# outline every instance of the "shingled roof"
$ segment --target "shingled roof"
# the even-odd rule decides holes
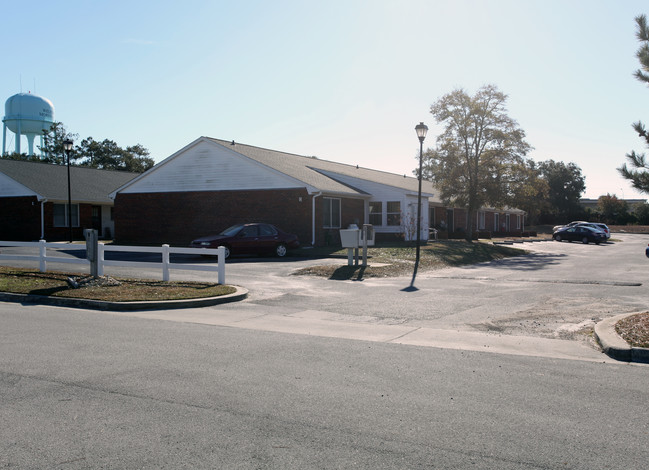
[[[354,192],[365,194],[364,192],[342,181],[336,176],[347,176],[398,188],[417,193],[418,189],[418,179],[411,176],[402,175],[346,164],[334,162],[313,157],[305,156],[261,148],[226,140],[207,138],[207,139],[303,182],[308,185],[321,190],[342,192],[341,185]],[[422,184],[422,192],[428,195],[437,194],[436,190],[431,182],[424,180]]]
[[[40,199],[46,199],[52,201],[64,201],[68,199],[67,170],[66,165],[57,165],[35,162],[0,159],[0,172],[32,191]],[[76,202],[98,203],[110,204],[114,201],[107,196],[111,192],[140,174],[131,172],[120,171],[102,170],[85,167],[70,166],[71,198]]]

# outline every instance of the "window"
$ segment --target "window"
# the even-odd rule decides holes
[[[369,224],[376,226],[382,226],[382,202],[378,201],[379,202],[369,202]]]
[[[484,230],[486,226],[485,223],[485,212],[483,211],[479,211],[478,214],[478,229],[483,230]]]
[[[323,228],[340,228],[341,224],[340,220],[341,218],[341,199],[329,198],[325,197],[323,200]]]
[[[500,214],[498,213],[494,213],[494,230],[495,232],[499,232],[500,230],[499,224]]]
[[[388,201],[387,204],[387,226],[401,226],[401,212],[400,201]]]
[[[263,224],[259,226],[259,235],[263,237],[268,237],[277,235],[276,231],[272,226]]]
[[[68,227],[68,204],[58,204],[54,203],[53,206],[53,223],[54,227]],[[71,214],[72,216],[71,221],[73,227],[79,227],[79,208],[78,204],[71,204]]]

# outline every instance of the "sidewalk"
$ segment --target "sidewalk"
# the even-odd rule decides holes
[[[447,330],[401,325],[390,325],[344,319],[337,314],[314,310],[306,310],[285,315],[278,309],[269,312],[267,307],[263,309],[242,305],[241,308],[225,310],[211,309],[187,309],[171,311],[159,310],[136,312],[104,312],[110,314],[160,320],[204,324],[264,331],[356,340],[485,352],[515,355],[601,362],[612,362],[609,357],[581,342],[525,336],[516,336],[457,330]]]

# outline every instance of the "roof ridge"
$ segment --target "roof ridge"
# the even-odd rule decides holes
[[[234,140],[227,140],[209,137],[206,138],[219,142],[230,144],[231,146],[233,141],[235,145],[239,145],[274,153],[288,155],[323,162],[350,167],[353,169],[361,169],[401,177],[401,174],[384,170],[369,168],[348,163],[339,162],[322,158],[315,156],[309,156],[266,148],[238,142]],[[415,177],[404,174],[403,176],[409,178],[413,178]]]

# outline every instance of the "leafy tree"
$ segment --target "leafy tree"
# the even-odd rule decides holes
[[[61,122],[54,122],[51,126],[49,130],[44,132],[44,144],[42,149],[43,157],[39,160],[42,162],[61,165],[67,163],[67,156],[65,152],[63,142],[67,140],[75,141],[79,138],[78,134],[69,133],[65,127]],[[74,147],[70,153],[70,159],[71,163],[79,158],[78,153]]]
[[[139,144],[122,149],[112,140],[106,139],[101,142],[95,141],[91,136],[80,142],[78,153],[84,160],[79,164],[100,169],[119,170],[137,172],[144,172],[154,165],[153,159],[149,157],[149,151]]]
[[[583,212],[583,207],[580,203],[581,194],[585,191],[585,177],[582,175],[581,170],[577,165],[571,162],[567,164],[560,161],[548,160],[538,164],[541,175],[546,181],[548,185],[548,203],[549,207],[548,212],[551,217],[555,219],[564,220],[578,218]]]
[[[430,110],[437,122],[445,126],[444,132],[437,137],[436,148],[427,150],[422,176],[433,180],[440,192],[441,199],[446,202],[466,209],[468,213],[467,241],[471,241],[476,212],[481,207],[487,205],[498,207],[507,203],[513,192],[515,169],[523,163],[522,158],[531,147],[524,141],[525,133],[506,112],[506,96],[493,85],[485,85],[473,96],[469,96],[463,89],[458,89],[442,97],[432,105]]]
[[[645,202],[636,206],[633,212],[638,224],[641,225],[649,225],[649,205]]]
[[[101,169],[129,171],[142,173],[152,167],[155,162],[149,155],[149,151],[139,144],[122,149],[114,141],[107,139],[99,142],[89,136],[73,147],[70,153],[71,164],[78,166],[84,166]],[[41,149],[43,156],[33,155],[15,154],[4,155],[3,158],[31,161],[35,161],[62,165],[67,163],[67,156],[64,150],[63,142],[68,139],[77,142],[79,138],[78,134],[69,133],[63,124],[59,122],[54,122],[48,131],[44,132],[44,144]]]
[[[537,163],[530,159],[527,159],[519,165],[513,168],[510,184],[511,192],[510,201],[508,205],[522,209],[527,213],[527,218],[528,224],[533,225],[538,224],[541,214],[546,213],[550,210],[549,195],[549,185],[547,180],[543,176]]]
[[[609,224],[626,224],[629,218],[628,207],[626,201],[618,199],[616,195],[607,194],[606,196],[600,196],[598,200],[598,211],[602,222]]]
[[[632,186],[642,192],[649,193],[649,173],[645,170],[649,170],[649,165],[644,154],[639,154],[633,151],[626,155],[628,162],[622,165],[618,170],[623,177],[631,182]],[[649,84],[649,28],[646,15],[640,15],[635,18],[637,26],[636,36],[642,44],[636,53],[642,68],[636,70],[634,76],[640,81]],[[649,134],[640,120],[632,124],[632,127],[645,142],[645,145],[649,147]],[[631,167],[627,166],[628,163]]]

